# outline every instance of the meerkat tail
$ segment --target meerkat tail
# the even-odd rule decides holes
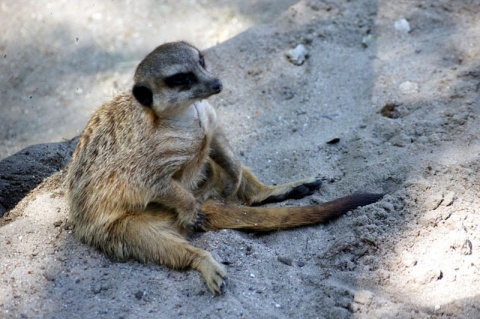
[[[349,211],[359,207],[368,205],[376,202],[384,196],[384,194],[355,194],[344,197],[316,206],[290,207],[257,207],[239,206],[221,203],[213,201],[208,201],[202,205],[201,211],[205,216],[205,221],[201,228],[206,231],[224,229],[235,229],[261,231],[269,231],[297,227],[326,222],[336,218]]]

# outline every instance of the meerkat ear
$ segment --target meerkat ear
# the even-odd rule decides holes
[[[136,83],[138,84],[135,84],[132,90],[132,93],[139,103],[147,107],[151,107],[153,103],[153,93],[151,89],[146,85],[141,83]]]

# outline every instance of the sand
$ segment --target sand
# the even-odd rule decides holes
[[[419,1],[360,0],[356,1],[282,1],[269,8],[267,2],[225,2],[187,1],[158,7],[146,1],[134,8],[127,4],[87,3],[83,6],[65,3],[35,4],[27,1],[1,5],[1,21],[12,21],[0,47],[3,58],[1,63],[0,186],[0,290],[0,317],[9,318],[480,318],[480,271],[479,168],[480,12],[475,1]],[[227,230],[195,234],[192,243],[211,252],[227,268],[229,279],[225,295],[213,298],[199,274],[193,271],[174,271],[160,265],[113,261],[77,241],[68,220],[63,177],[76,140],[93,111],[103,102],[130,86],[135,65],[159,43],[172,40],[175,35],[205,48],[207,62],[223,82],[225,91],[211,100],[238,155],[265,183],[280,183],[315,175],[325,180],[320,190],[310,197],[278,204],[294,206],[321,203],[347,194],[366,191],[387,193],[380,202],[355,210],[328,224],[263,234]],[[309,56],[303,64],[295,65],[285,55],[299,44],[305,45]],[[180,31],[169,33],[169,25],[152,18],[173,16]],[[193,13],[168,10],[190,4]],[[185,21],[192,24],[190,32],[183,30]]]

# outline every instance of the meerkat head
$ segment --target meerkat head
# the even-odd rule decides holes
[[[167,114],[181,112],[185,107],[190,105],[194,102],[207,98],[222,91],[222,84],[220,80],[216,78],[207,70],[203,54],[197,49],[191,45],[185,42],[174,42],[164,44],[158,47],[145,58],[137,67],[134,78],[134,85],[132,91],[133,95],[138,102],[144,106],[152,108],[157,114]]]

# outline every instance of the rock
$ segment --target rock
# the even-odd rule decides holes
[[[100,284],[96,284],[91,288],[93,289],[91,289],[94,294],[99,294],[101,292],[102,288]]]
[[[363,305],[368,305],[372,302],[373,298],[373,293],[367,290],[361,290],[357,292],[356,292],[354,296],[354,303],[357,303]]]
[[[400,91],[405,94],[413,94],[418,92],[418,84],[414,82],[406,81],[402,83],[399,86]]]
[[[7,209],[0,203],[0,217],[1,217],[6,213]]]
[[[0,192],[1,196],[0,201],[0,218],[7,211],[15,207],[18,202],[34,188],[47,177],[61,169],[69,162],[74,149],[78,140],[76,137],[75,139],[57,143],[43,144],[39,144],[28,147],[19,152],[0,161]]]
[[[299,66],[303,64],[308,57],[308,52],[306,48],[301,44],[298,44],[295,49],[288,50],[285,54],[289,61],[295,65]]]
[[[134,294],[135,298],[139,300],[143,298],[145,296],[146,292],[141,290],[138,291]]]
[[[286,257],[282,257],[281,256],[277,257],[277,260],[282,263],[289,266],[292,266],[293,262],[292,259]]]
[[[365,36],[362,39],[362,45],[366,48],[372,44],[373,42],[374,44],[375,38],[372,34],[369,34]]]
[[[468,239],[466,239],[461,248],[462,253],[465,255],[472,255],[472,251],[473,247],[472,246],[472,242]]]
[[[409,23],[406,19],[402,18],[402,19],[395,21],[394,26],[396,30],[401,32],[404,33],[409,33],[411,30]]]
[[[44,278],[49,281],[55,281],[56,277],[54,273],[50,271],[45,271],[43,274]]]

